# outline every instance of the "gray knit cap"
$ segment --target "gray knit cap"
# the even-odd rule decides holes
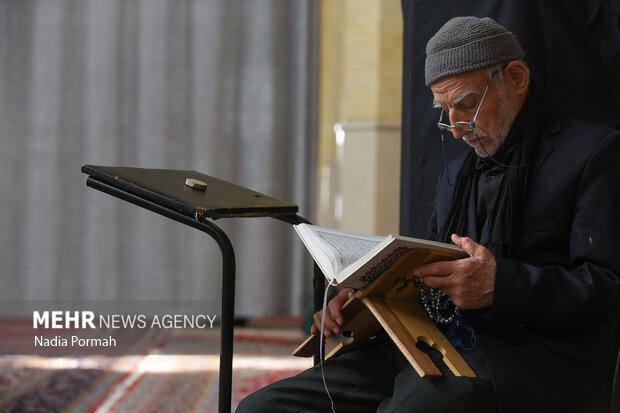
[[[444,77],[472,71],[520,59],[525,55],[514,35],[491,18],[463,17],[457,17],[448,21],[428,42],[426,48],[425,75],[425,82],[427,86]]]

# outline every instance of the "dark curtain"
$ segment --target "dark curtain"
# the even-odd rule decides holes
[[[532,79],[544,88],[559,112],[620,128],[620,0],[609,1],[599,0],[574,2],[523,0],[490,0],[482,2],[469,0],[449,0],[439,2],[435,0],[402,0],[404,27],[403,80],[402,160],[400,230],[403,234],[421,237],[425,236],[427,223],[432,211],[437,177],[443,166],[440,136],[435,124],[438,113],[432,106],[432,93],[424,84],[424,63],[426,42],[450,18],[457,16],[490,16],[515,34],[526,53],[525,59],[531,69]],[[448,156],[452,157],[466,149],[466,145],[451,139],[447,143]]]

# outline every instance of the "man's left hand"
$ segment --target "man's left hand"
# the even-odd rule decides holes
[[[436,262],[422,266],[415,270],[414,276],[423,277],[425,286],[439,289],[449,296],[454,304],[463,309],[477,309],[491,306],[493,302],[493,295],[496,271],[496,260],[492,253],[485,247],[475,242],[470,237],[462,237],[452,234],[452,241],[463,249],[471,257],[453,261],[444,261]]]

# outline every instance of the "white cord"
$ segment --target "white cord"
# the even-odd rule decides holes
[[[321,320],[320,337],[320,365],[323,383],[327,394],[330,400],[332,413],[335,413],[334,403],[332,398],[328,390],[325,378],[323,366],[324,352],[324,326],[326,311],[328,293],[329,287],[337,284],[332,284],[335,280],[332,279],[328,284],[324,293],[323,308]]]

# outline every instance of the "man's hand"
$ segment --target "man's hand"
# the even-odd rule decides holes
[[[324,336],[329,337],[335,334],[340,334],[343,321],[341,310],[342,307],[354,293],[351,288],[345,288],[340,291],[338,295],[329,302],[326,308],[326,313],[324,325]],[[311,328],[311,333],[316,334],[320,332],[322,315],[322,310],[314,314],[314,324]]]
[[[471,257],[453,261],[442,261],[429,264],[420,267],[414,272],[415,276],[424,277],[424,284],[431,288],[438,288],[450,297],[451,301],[457,306],[463,309],[476,309],[491,306],[493,302],[493,295],[496,271],[496,260],[492,253],[482,245],[478,244],[468,237],[463,237],[453,234],[451,238],[453,242],[461,247]]]

